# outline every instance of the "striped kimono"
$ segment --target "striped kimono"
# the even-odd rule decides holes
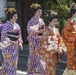
[[[38,35],[38,31],[37,27],[36,29],[35,26],[39,26],[45,23],[43,21],[40,17],[38,21],[35,16],[33,17],[32,17],[30,21],[28,23],[27,27],[28,37],[27,38],[29,42],[29,51],[28,64],[28,71],[29,75],[31,72],[32,74],[35,73],[39,73],[44,74],[44,66],[43,68],[44,63],[42,62],[38,53],[37,50],[40,40],[39,36]],[[31,30],[31,27],[34,27],[33,29],[35,29],[33,30],[35,31]]]
[[[3,27],[1,33],[1,42],[7,41],[6,40],[7,36],[7,32],[12,32],[10,31],[15,32],[17,32],[19,30],[20,31],[19,36],[20,36],[18,40],[17,40],[15,44],[11,44],[11,45],[7,47],[2,49],[2,53],[4,58],[4,62],[2,64],[2,68],[4,68],[0,70],[0,75],[16,75],[17,66],[18,60],[18,56],[19,50],[18,52],[19,43],[22,43],[21,34],[20,28],[18,24],[16,23],[13,24],[9,21],[7,21],[5,25]]]

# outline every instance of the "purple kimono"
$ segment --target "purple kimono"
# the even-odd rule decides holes
[[[21,36],[21,31],[19,25],[17,23],[13,24],[9,21],[7,21],[5,25],[4,25],[2,30],[1,33],[1,42],[5,41],[7,37],[7,33],[8,31],[11,32],[11,31],[15,32],[19,30],[20,31],[19,36],[20,36],[18,40],[17,39],[16,44],[12,44],[6,48],[3,48],[2,51],[4,58],[4,62],[2,64],[2,68],[4,69],[0,70],[0,75],[16,75],[17,66],[18,58],[18,54],[19,50],[18,49],[19,43],[23,42],[22,41]],[[14,27],[15,25],[15,29],[14,31]]]
[[[0,23],[0,33],[1,31],[1,30],[4,25],[3,23]]]
[[[29,42],[29,52],[28,65],[28,71],[29,75],[31,73],[39,73],[44,74],[45,71],[44,68],[42,60],[41,60],[39,55],[37,51],[36,51],[40,41],[40,38],[38,36],[38,31],[34,30],[36,31],[33,31],[29,28],[32,26],[40,25],[39,26],[42,24],[44,24],[44,22],[40,17],[38,21],[35,16],[33,17],[32,17],[30,21],[28,23],[27,27],[28,37],[27,38]],[[36,29],[36,28],[35,27],[35,29]]]

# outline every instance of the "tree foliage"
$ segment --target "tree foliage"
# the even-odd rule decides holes
[[[69,9],[71,2],[72,4],[72,0],[38,0],[39,4],[41,4],[43,8],[43,11],[48,10],[53,10],[57,12],[59,17],[59,21],[57,26],[61,34],[63,28],[65,24],[69,14],[70,8]]]

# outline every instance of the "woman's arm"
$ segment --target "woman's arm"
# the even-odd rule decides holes
[[[67,23],[63,29],[62,34],[62,38],[65,44],[67,43],[65,42],[72,43],[74,42],[74,37],[71,29],[72,29],[70,25],[68,24]]]
[[[18,24],[18,29],[19,37],[18,41],[19,49],[23,50],[23,45],[22,47],[23,42],[22,39],[21,30]]]

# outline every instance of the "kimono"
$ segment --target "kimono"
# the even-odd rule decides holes
[[[2,42],[6,41],[7,36],[7,32],[15,32],[19,31],[20,32],[19,35],[19,39],[15,42],[17,43],[14,43],[9,46],[5,48],[2,48],[2,53],[4,58],[4,62],[2,64],[2,68],[4,68],[0,70],[0,75],[16,75],[17,65],[18,59],[18,55],[19,51],[18,48],[20,43],[22,43],[21,35],[21,31],[19,25],[16,23],[13,24],[9,21],[7,21],[5,25],[3,27],[1,33],[1,42],[4,43]]]
[[[11,45],[11,43],[6,41],[2,42],[0,42],[0,49],[6,48],[7,47]]]
[[[57,57],[57,52],[59,52],[59,50],[61,47],[61,38],[57,28],[54,28],[48,27],[44,30],[46,31],[43,33],[41,40],[40,38],[40,43],[38,47],[38,50],[37,50],[43,62],[44,60],[45,64],[45,68],[46,74],[44,75],[56,75],[56,71]]]
[[[40,39],[38,35],[38,27],[43,24],[45,23],[43,21],[40,17],[38,21],[35,16],[33,17],[32,17],[30,21],[28,23],[27,27],[28,37],[27,38],[29,42],[29,51],[28,64],[28,71],[26,71],[30,74],[31,73],[42,73],[43,74],[44,73],[43,62],[42,63],[39,55],[37,51],[38,45],[40,41]]]
[[[75,31],[76,33],[76,25],[73,23],[71,18],[69,18],[64,28],[63,27],[62,37],[67,49],[67,64],[66,68],[69,70],[73,70],[76,71],[76,35]],[[75,71],[75,75],[76,75],[76,73]],[[69,75],[70,75],[70,74],[69,73]],[[72,73],[72,75],[73,75],[73,74]]]

